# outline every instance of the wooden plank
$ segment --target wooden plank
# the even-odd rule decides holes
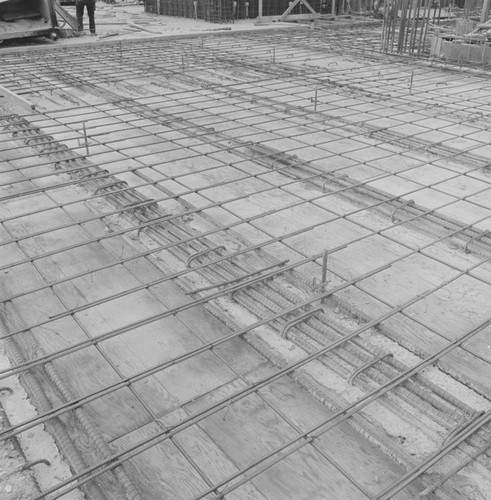
[[[128,461],[125,466],[131,476],[133,481],[145,500],[180,499],[184,500],[191,498],[206,489],[207,485],[172,442],[168,440],[156,445]],[[115,453],[121,452],[155,435],[163,429],[153,422],[120,438],[112,443]]]
[[[151,416],[127,387],[85,406],[107,440],[114,439],[148,422]],[[120,380],[120,376],[96,348],[90,347],[56,360],[54,364],[66,380],[70,380],[70,385],[76,396],[84,396]],[[121,301],[112,301],[98,309],[91,309],[77,315],[92,336],[136,320],[135,307],[141,319],[164,309],[148,292],[140,292]],[[133,288],[139,282],[124,268],[120,266],[90,274],[85,277],[54,287],[69,307],[75,307],[120,291]],[[55,258],[43,259],[40,270],[53,281],[71,274],[107,264],[113,260],[108,252],[98,243],[60,254]],[[72,318],[68,317],[52,322],[33,331],[45,352],[55,352],[88,338]],[[133,374],[147,368],[154,358],[142,361],[140,341],[132,350],[133,341],[129,342],[127,338],[117,338],[99,346],[123,375]],[[22,297],[15,301],[20,310],[29,310],[29,321],[33,323],[66,310],[50,290]],[[153,376],[135,385],[138,394],[156,413],[166,411],[177,406],[176,401]],[[166,352],[151,343],[149,349],[157,353]],[[60,237],[50,233],[54,243],[58,242]],[[107,419],[108,414],[114,415],[112,419]],[[140,356],[135,355],[140,346]],[[52,244],[43,239],[43,244]],[[177,321],[170,318],[171,323]]]
[[[239,468],[246,467],[254,461],[282,445],[297,434],[295,430],[257,396],[253,394],[235,403],[202,421],[199,425]],[[308,447],[297,452],[266,471],[252,481],[259,491],[270,500],[289,498],[303,499],[322,498],[365,498],[362,494],[358,491],[312,448]],[[225,396],[221,391],[216,391],[203,397],[198,401],[187,405],[186,410],[196,411]]]
[[[323,435],[316,441],[316,445],[348,472],[356,471],[356,480],[374,495],[377,491],[390,484],[404,473],[405,469],[394,462],[379,449],[371,444],[347,423],[342,423]],[[283,378],[261,391],[265,396],[303,431],[320,423],[333,414],[330,410],[312,397],[289,378]]]
[[[283,22],[285,19],[292,11],[301,1],[302,0],[294,0],[289,6],[284,13],[280,16],[279,20]]]
[[[352,243],[346,248],[338,251],[329,256],[330,265],[336,272],[349,279],[362,275],[379,267],[389,264],[399,258],[410,253],[406,247],[375,234],[360,241]]]
[[[239,470],[229,459],[216,443],[198,426],[193,426],[177,434],[173,441],[181,447],[188,455],[193,457],[193,461],[197,464],[209,480],[214,483],[221,481]],[[238,500],[264,500],[265,498],[250,482],[232,494],[226,497]],[[189,415],[181,409],[176,411],[160,419],[167,426],[174,425]]]
[[[307,14],[290,14],[285,18],[284,22],[295,21],[305,21],[317,19],[320,19],[321,14],[305,13]],[[279,16],[265,16],[262,18],[264,22],[279,21],[281,20]]]
[[[199,336],[203,342],[209,342],[224,337],[233,331],[215,316],[202,307],[197,307],[176,314],[176,318],[192,332]],[[264,364],[268,361],[246,342],[240,338],[235,338],[215,348],[214,351],[220,354],[237,372],[246,375]],[[159,300],[169,309],[177,307],[182,304],[191,302],[191,297],[183,294],[178,286],[168,281],[153,287],[157,292]],[[144,262],[133,263],[130,268],[140,276],[144,276]]]
[[[318,254],[326,250],[349,244],[355,240],[365,235],[369,235],[369,231],[345,219],[337,219],[316,227],[309,231],[285,240],[290,246],[302,253],[302,255],[311,256]]]
[[[466,343],[463,349],[457,349],[440,360],[437,365],[444,371],[457,379],[469,385],[475,390],[483,394],[488,394],[491,377],[491,364],[486,361],[491,350],[487,346],[491,344],[488,340],[490,329],[486,329],[474,339]],[[422,357],[426,357],[443,348],[448,342],[444,336],[439,335],[408,317],[401,314],[397,314],[380,325],[389,336],[404,347]],[[368,318],[376,318],[388,312],[390,308],[358,289],[351,288],[337,295],[348,303],[353,311],[357,310]]]
[[[410,316],[414,315],[423,323],[449,340],[453,340],[463,335],[473,327],[491,316],[490,302],[491,292],[491,286],[469,276],[464,275],[406,309],[406,311]]]
[[[458,275],[458,271],[427,257],[417,254],[413,254],[393,264],[390,268],[362,281],[358,285],[360,288],[369,292],[392,306],[397,306],[407,302],[416,296],[433,289],[441,283],[445,282],[452,277]]]
[[[212,415],[200,423],[200,427],[213,439],[238,467],[245,466],[256,458],[282,444],[295,435],[294,430],[283,421],[256,396],[253,394],[230,405],[216,414]],[[193,414],[206,408],[211,404],[220,401],[237,391],[234,386],[228,385],[210,393],[189,404],[185,408],[188,413]],[[237,442],[241,442],[241,446],[237,446]]]
[[[294,231],[316,224],[326,223],[335,216],[327,211],[309,203],[298,206],[284,209],[279,205],[278,211],[272,214],[259,219],[252,224],[257,228],[266,232],[274,237],[287,235]]]
[[[491,364],[485,361],[481,358],[466,350],[458,348],[453,351],[439,361],[438,366],[458,380],[480,393],[488,397],[491,392]],[[487,341],[489,346],[489,328],[487,332],[488,337]],[[487,345],[485,350],[489,352]],[[483,341],[485,346],[486,340]]]
[[[53,361],[53,364],[63,380],[67,382],[73,393],[77,396],[84,396],[92,393],[120,380],[118,376],[99,352],[93,347],[89,347]],[[84,406],[105,438],[110,439],[130,431],[137,426],[143,425],[149,421],[149,415],[131,392],[126,387],[105,397]],[[64,318],[45,326],[33,329],[32,332],[43,351],[39,351],[32,346],[22,343],[23,351],[28,359],[36,359],[44,353],[55,352],[87,338],[72,318]],[[40,316],[36,309],[52,309],[56,307],[56,298],[48,292],[42,296],[38,295],[39,302],[33,301],[32,295],[22,301],[17,301],[18,311],[27,311],[34,316]],[[113,416],[109,420],[108,415]]]
[[[306,8],[312,12],[310,13],[317,14],[315,10],[311,7],[307,0],[301,0],[301,2]]]
[[[491,365],[491,328],[486,328],[481,332],[461,346],[481,359]],[[491,378],[489,378],[485,381],[491,384]]]
[[[321,17],[319,13],[318,15],[313,8],[308,4],[307,0],[294,0],[294,2],[290,4],[286,11],[280,16],[279,20],[282,22],[290,20],[293,20],[294,15],[290,15],[290,13],[300,2],[300,4],[304,4],[311,12],[311,14],[299,14],[302,16],[310,16],[309,18],[313,19],[312,15],[315,16],[319,16],[315,18]]]
[[[104,350],[117,365],[122,373],[127,376],[142,370],[170,360],[201,345],[200,341],[174,317],[171,316],[137,328],[106,341],[101,345]],[[191,399],[236,377],[213,353],[205,352],[197,356],[155,374],[153,378],[177,400],[184,401]],[[146,291],[141,291],[85,311],[79,314],[80,320],[94,337],[111,330],[165,311],[164,307]],[[78,287],[81,292],[80,299],[82,304],[90,295],[89,290]]]

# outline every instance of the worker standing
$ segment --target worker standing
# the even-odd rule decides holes
[[[92,37],[96,35],[95,20],[95,14],[96,0],[76,0],[76,12],[78,28],[79,33],[83,33],[83,23],[84,7],[86,8],[89,21],[89,29]]]

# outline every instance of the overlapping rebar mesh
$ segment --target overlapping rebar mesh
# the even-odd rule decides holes
[[[452,147],[452,138],[444,135],[449,127],[464,123],[469,127],[460,138],[475,139],[476,128],[482,134],[478,99],[446,96],[451,102],[450,123],[435,127],[427,123],[434,99],[439,99],[449,83],[466,88],[459,75],[429,74],[423,66],[388,65],[374,51],[368,67],[359,61],[342,68],[325,47],[345,53],[345,43],[353,34],[306,34],[301,32],[266,34],[260,47],[255,35],[220,40],[175,41],[164,49],[159,41],[76,49],[85,68],[70,65],[71,53],[45,54],[41,60],[28,54],[5,56],[6,82],[15,90],[33,99],[37,92],[49,99],[53,92],[66,100],[66,92],[79,88],[78,98],[104,97],[104,102],[60,108],[58,101],[51,110],[24,118],[17,116],[2,117],[2,128],[7,137],[1,142],[19,164],[6,169],[2,201],[26,200],[37,194],[50,197],[52,204],[43,210],[60,210],[69,218],[64,226],[40,229],[27,235],[8,233],[2,243],[22,247],[31,238],[78,226],[88,229],[83,240],[30,254],[29,252],[4,265],[4,271],[23,265],[39,266],[45,260],[94,244],[106,244],[125,235],[151,237],[157,246],[128,254],[113,247],[112,259],[80,274],[53,278],[2,297],[7,303],[161,252],[187,265],[117,293],[100,297],[10,329],[4,339],[22,338],[26,330],[49,328],[58,321],[178,279],[191,300],[168,310],[93,336],[90,331],[80,340],[46,354],[35,350],[34,357],[1,374],[25,373],[91,348],[107,356],[103,347],[124,334],[205,305],[217,311],[216,301],[233,294],[233,301],[251,309],[259,319],[217,340],[200,339],[201,346],[129,376],[119,373],[111,357],[106,360],[118,376],[90,394],[69,398],[3,435],[4,439],[128,387],[142,400],[137,382],[217,348],[263,325],[300,344],[308,354],[170,426],[162,429],[81,471],[75,479],[59,484],[52,492],[55,498],[65,490],[99,477],[216,414],[226,415],[232,406],[255,393],[296,431],[292,438],[219,481],[211,481],[182,446],[179,450],[206,484],[195,498],[230,494],[305,447],[323,451],[322,460],[334,462],[358,494],[383,498],[413,477],[369,491],[318,444],[321,436],[391,391],[411,381],[412,394],[400,396],[427,399],[429,411],[451,433],[453,420],[457,413],[464,423],[486,425],[489,415],[477,415],[467,406],[418,376],[430,365],[489,328],[489,319],[483,318],[438,351],[418,353],[426,358],[409,369],[390,358],[378,359],[359,335],[398,315],[405,315],[421,326],[425,323],[407,313],[408,307],[470,275],[484,286],[488,282],[476,272],[489,263],[489,237],[476,227],[491,217],[486,202],[476,196],[476,191],[439,201],[436,207],[408,203],[429,186],[419,178],[403,195],[382,193],[371,183],[393,178],[400,184],[424,165],[433,166],[443,177],[430,184],[437,194],[449,179],[482,181],[477,196],[491,189],[486,177],[487,160],[481,156],[485,142],[470,142],[463,148]],[[316,425],[300,430],[277,401],[268,399],[267,387],[335,350],[353,370],[368,369],[359,387],[371,387],[361,398]],[[425,254],[435,265],[451,265],[453,273],[395,307],[386,302],[387,311],[348,333],[335,328],[335,309],[323,300],[352,289],[379,301],[384,300],[361,286],[363,282],[412,256]],[[333,266],[327,266],[332,283],[320,281],[324,255],[327,261],[347,246],[362,244],[375,236],[404,247],[405,253],[365,272],[353,271],[348,275]],[[331,246],[326,254],[300,253],[294,239],[337,221],[350,221],[362,232],[346,242]],[[315,205],[325,216],[297,229],[287,229],[279,235],[260,221],[282,211]],[[278,207],[268,207],[249,217],[237,217],[233,203],[279,191],[289,198]],[[226,253],[218,239],[245,225],[264,231],[264,241]],[[274,278],[288,279],[291,273],[318,279],[310,288],[308,299],[284,292]],[[481,214],[468,222],[443,218],[438,211],[466,201]],[[430,236],[415,248],[404,241],[397,229],[411,224],[431,226]],[[435,251],[450,239],[461,251],[470,250],[469,262],[454,267]],[[360,31],[358,39],[349,46],[354,59],[369,51],[377,37]],[[189,218],[226,216],[222,223],[196,233],[185,224]],[[5,229],[40,212],[27,205],[2,221]],[[129,217],[129,225],[91,234],[89,228],[96,222],[98,230],[114,215]],[[331,201],[342,195],[364,195],[363,205],[345,210]],[[295,255],[291,261],[267,260],[268,249],[280,243]],[[106,200],[101,214],[70,216],[83,203]],[[78,199],[57,201],[56,195],[75,185],[88,189]],[[384,225],[374,229],[369,221],[357,216],[373,209],[383,214]],[[149,150],[166,145],[159,157],[124,142],[137,137]],[[302,150],[316,146],[319,155],[315,162],[304,158]],[[409,120],[412,131],[404,131],[409,107],[423,114]],[[192,170],[183,162],[179,170],[173,164],[172,154],[194,163]],[[234,184],[255,181],[245,193],[234,193]],[[371,159],[374,147],[386,154],[386,164]],[[189,176],[198,173],[205,179],[201,185],[189,185]],[[380,126],[380,114],[391,116],[391,127]],[[159,419],[148,407],[142,411],[152,423]],[[163,74],[169,86],[174,80],[187,89],[162,86]],[[151,84],[135,86],[135,78],[150,78]],[[245,379],[238,367],[225,363],[241,380]],[[147,96],[127,97],[136,87]],[[201,272],[206,282],[194,281],[190,276]],[[110,130],[97,122],[103,118],[111,121]],[[60,59],[66,61],[67,71],[59,71]],[[227,182],[215,176],[230,171]],[[371,103],[369,112],[359,111],[363,104]],[[173,212],[176,202],[187,209]],[[375,359],[376,369],[365,366]]]

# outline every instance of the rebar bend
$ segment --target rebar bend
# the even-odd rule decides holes
[[[21,471],[24,471],[30,469],[36,465],[43,464],[48,467],[52,464],[46,459],[40,459],[33,461],[26,464],[21,468]]]
[[[470,243],[481,239],[486,236],[490,234],[491,232],[490,230],[485,230],[480,234],[470,239],[466,244],[465,249],[465,253],[470,253],[470,251],[468,248],[468,247]]]
[[[400,205],[394,209],[391,215],[391,222],[394,223],[395,221],[395,215],[397,211],[407,206],[409,206],[414,205],[415,201],[411,199],[404,202]]]
[[[92,172],[90,172],[81,176],[81,179],[92,177],[102,177],[104,176],[100,174],[103,174],[107,176],[110,174],[108,170],[106,169],[102,169]]]
[[[307,312],[296,318],[286,323],[283,328],[281,334],[282,337],[285,338],[289,330],[298,324],[310,318],[315,313],[320,311],[324,312],[324,311],[323,307],[319,307]]]
[[[485,452],[491,447],[491,443],[486,443],[474,452],[469,455],[459,464],[454,468],[439,478],[437,482],[429,486],[420,493],[419,494],[420,497],[425,497],[434,492],[434,491],[442,486],[450,479],[456,476],[457,473],[472,462],[474,460],[478,458],[481,454]]]
[[[127,182],[123,180],[119,180],[119,181],[112,182],[102,186],[98,188],[94,191],[94,194],[98,194],[101,190],[107,189],[113,187],[115,187],[122,184],[128,186],[128,184]]]
[[[387,353],[373,359],[373,360],[369,362],[353,372],[350,377],[348,381],[349,385],[353,385],[354,379],[360,374],[367,369],[373,366],[379,362],[386,358],[392,357],[394,355],[391,353]]]
[[[185,295],[190,295],[194,294],[199,293],[224,286],[230,285],[241,281],[276,267],[282,267],[290,261],[287,259],[276,263],[243,276],[239,276],[236,278],[219,283],[214,284],[204,287],[185,292]],[[239,290],[234,290],[231,295],[233,299],[233,294]],[[268,278],[269,276],[264,277]]]
[[[441,445],[441,447],[443,447],[454,438],[463,431],[470,425],[478,418],[482,416],[485,412],[483,411],[479,411],[472,416],[470,420],[467,421],[450,431],[448,435],[446,436]]]
[[[189,256],[186,261],[186,267],[189,268],[192,261],[209,253],[216,251],[222,250],[226,250],[224,246],[220,245],[215,247],[198,252]]]

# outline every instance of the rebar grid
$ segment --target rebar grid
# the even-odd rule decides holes
[[[141,167],[137,167],[129,170],[133,172],[139,169],[143,169],[147,167],[148,165],[142,165],[144,166]],[[49,176],[54,174],[49,173],[51,174],[47,174],[34,177],[35,179],[39,178],[43,178],[45,176]],[[154,181],[151,183],[142,184],[143,186],[146,185],[150,185],[159,181]],[[479,144],[472,149],[479,149],[482,145]],[[335,169],[330,172],[337,172],[343,170],[341,169]],[[180,176],[172,176],[173,181],[175,179],[179,177]],[[237,162],[233,164],[236,166],[241,162]],[[349,137],[353,137],[357,135],[356,134],[353,134]],[[15,183],[9,183],[5,185],[11,185],[16,183],[14,182]],[[197,157],[200,154],[197,152],[195,156]],[[384,176],[384,174],[380,174],[380,178]],[[51,188],[55,188],[59,186],[55,185]],[[469,150],[464,153],[468,153],[472,151]],[[182,174],[183,177],[189,174]],[[389,176],[391,174],[385,174],[385,176]],[[379,143],[384,144],[383,142],[379,141],[378,140]],[[290,151],[293,153],[296,151],[292,150]],[[110,162],[105,165],[110,165],[111,162]],[[108,143],[106,140],[105,144],[107,145]],[[121,152],[121,148],[117,151]],[[51,164],[51,162],[47,162],[47,164]],[[80,167],[80,169],[86,168],[84,167]],[[107,176],[109,177],[110,175],[108,172]],[[436,182],[434,186],[437,186],[438,182],[437,184]],[[93,138],[94,140],[98,140],[94,137]],[[49,189],[49,187],[45,188],[42,189]],[[211,166],[210,170],[214,168],[212,167]],[[467,173],[465,174],[460,174],[463,175],[467,175]],[[104,178],[104,175],[100,176]],[[211,187],[213,186],[207,186],[209,187],[207,188]],[[221,167],[217,167],[215,168],[219,168]],[[394,175],[398,175],[397,173]],[[20,181],[18,182],[22,182],[24,181]],[[150,167],[153,165],[149,165],[150,166]],[[397,155],[392,155],[395,156]],[[244,162],[246,161],[245,159]],[[30,167],[25,167],[28,168]],[[117,173],[119,172],[114,172]],[[323,174],[318,174],[321,175]],[[100,195],[103,196],[105,195]]]
[[[437,214],[439,210],[464,201],[482,209],[490,208],[486,203],[468,199],[486,191],[491,187],[482,172],[487,163],[485,157],[471,156],[486,145],[486,140],[475,141],[474,136],[484,127],[473,127],[462,135],[453,134],[448,141],[453,140],[457,137],[473,138],[474,145],[442,154],[438,150],[439,156],[431,161],[425,161],[424,152],[445,142],[437,142],[425,141],[421,136],[434,131],[441,132],[452,125],[444,124],[438,127],[422,126],[423,131],[418,130],[413,133],[386,137],[382,136],[373,138],[373,135],[383,133],[384,129],[376,126],[367,130],[371,137],[365,138],[366,130],[350,130],[355,124],[368,127],[372,121],[377,123],[379,119],[377,112],[396,111],[390,116],[391,128],[407,123],[404,119],[406,113],[405,106],[416,106],[416,97],[420,110],[440,97],[440,93],[433,89],[433,80],[428,75],[429,85],[423,88],[424,72],[422,68],[416,79],[419,90],[410,97],[398,80],[383,81],[385,88],[394,89],[390,106],[384,100],[368,113],[370,119],[356,122],[355,117],[360,114],[358,101],[341,105],[339,101],[346,100],[346,96],[326,91],[325,97],[339,99],[322,102],[323,90],[318,94],[317,113],[313,115],[311,101],[313,94],[312,82],[322,82],[320,77],[309,74],[310,68],[302,76],[289,78],[279,92],[275,87],[279,82],[271,82],[271,76],[261,75],[261,79],[255,78],[243,83],[235,83],[226,86],[226,90],[214,87],[204,91],[198,87],[193,90],[182,92],[169,92],[164,99],[158,93],[142,98],[132,98],[130,103],[123,101],[98,104],[88,107],[86,113],[73,119],[73,113],[81,108],[74,108],[63,111],[47,111],[45,116],[36,115],[28,118],[33,127],[39,126],[42,130],[29,139],[34,145],[37,139],[44,139],[46,134],[54,136],[63,133],[63,141],[69,142],[80,137],[79,123],[89,123],[92,115],[117,120],[118,128],[113,131],[119,133],[127,131],[136,132],[134,136],[125,135],[125,139],[148,137],[171,141],[175,149],[169,151],[186,152],[185,159],[197,159],[203,156],[213,159],[219,165],[197,169],[193,164],[193,170],[182,174],[168,175],[162,167],[166,165],[173,166],[173,160],[148,162],[145,157],[153,154],[131,154],[135,146],[122,147],[118,136],[106,141],[104,131],[96,132],[100,126],[87,126],[91,152],[87,157],[91,162],[69,170],[73,173],[81,173],[95,165],[100,165],[110,169],[113,162],[117,164],[124,160],[101,161],[99,157],[116,152],[139,165],[128,170],[114,170],[102,175],[97,176],[97,180],[111,179],[115,176],[123,176],[125,173],[151,175],[150,181],[144,177],[124,188],[84,197],[80,200],[62,204],[52,199],[55,209],[62,209],[72,221],[65,224],[23,236],[10,236],[2,245],[17,244],[36,235],[45,235],[51,232],[72,227],[80,227],[89,222],[101,220],[110,215],[126,213],[131,208],[115,209],[101,215],[79,220],[74,220],[66,210],[68,206],[118,194],[129,193],[151,186],[156,187],[165,182],[172,181],[174,188],[180,188],[177,193],[160,197],[153,200],[165,208],[164,202],[170,200],[182,201],[188,195],[200,195],[207,204],[182,214],[156,217],[154,221],[140,223],[107,235],[93,237],[87,232],[88,239],[80,243],[32,256],[26,255],[25,259],[9,264],[1,269],[10,269],[20,264],[31,263],[85,245],[128,234],[132,231],[146,229],[151,231],[153,226],[163,222],[171,224],[190,214],[204,214],[218,207],[237,219],[237,216],[227,205],[263,193],[279,190],[296,198],[294,201],[248,218],[242,218],[230,224],[222,224],[216,229],[196,235],[192,235],[169,244],[122,259],[117,259],[107,266],[96,268],[80,274],[66,277],[61,281],[48,283],[32,290],[12,295],[6,300],[12,300],[45,289],[55,290],[56,285],[91,273],[160,251],[180,247],[205,237],[228,231],[245,223],[252,225],[263,232],[267,237],[265,242],[206,262],[188,270],[179,271],[161,279],[126,290],[120,294],[108,296],[75,308],[66,307],[66,311],[44,321],[26,325],[26,329],[36,328],[64,317],[76,318],[76,313],[143,289],[149,289],[156,284],[183,276],[231,259],[236,255],[268,247],[278,241],[294,252],[300,253],[298,249],[283,241],[296,235],[309,232],[314,228],[336,220],[347,220],[368,231],[366,235],[348,241],[348,245],[355,244],[375,234],[406,247],[408,253],[395,259],[388,264],[349,279],[338,273],[344,284],[322,293],[288,311],[283,311],[279,314],[250,325],[246,328],[236,331],[219,342],[208,343],[196,350],[174,359],[168,363],[158,365],[129,378],[121,376],[121,381],[88,396],[74,400],[15,428],[12,433],[24,432],[31,427],[86,403],[108,394],[122,387],[131,387],[131,384],[167,367],[213,348],[220,344],[270,322],[274,319],[281,318],[289,312],[298,310],[307,304],[315,303],[344,289],[357,286],[361,281],[412,255],[420,254],[453,268],[456,273],[451,279],[440,283],[421,296],[415,297],[403,305],[391,309],[390,313],[374,320],[365,330],[376,325],[394,315],[401,313],[410,305],[423,299],[430,294],[487,263],[489,259],[479,260],[464,269],[459,266],[454,266],[443,259],[425,252],[430,247],[472,228],[474,224],[488,220],[490,215],[485,213],[471,223],[462,225],[416,249],[396,237],[384,233],[403,225],[428,216]],[[377,162],[370,160],[338,168],[324,170],[319,163],[330,159],[351,158],[342,154],[337,154],[334,148],[339,140],[356,138],[363,143],[355,147],[348,153],[360,153],[374,147],[387,150],[387,160],[397,161],[400,157],[417,158],[417,164],[400,170],[395,173],[377,169],[376,175],[366,178],[362,178],[349,185],[324,193],[312,195],[305,199],[300,195],[293,194],[288,188],[301,187],[303,183],[328,180],[342,180],[341,174],[354,167],[367,166],[373,168],[370,164]],[[451,179],[468,179],[474,179],[483,183],[480,189],[469,194],[455,197],[450,201],[414,214],[399,222],[393,222],[382,229],[376,229],[355,218],[356,214],[382,206],[390,202],[398,202],[430,187],[443,193],[449,193],[441,187]],[[401,195],[389,196],[377,202],[338,214],[331,212],[320,202],[338,195],[365,187],[370,187],[370,183],[382,179],[394,177],[402,179],[413,170],[428,164],[436,166],[450,176],[430,184],[413,180],[415,187]],[[327,222],[323,221],[316,224],[276,236],[261,226],[254,226],[254,223],[276,211],[311,205],[325,211]],[[257,140],[258,134],[263,134],[267,137],[257,143],[262,146],[274,145],[278,139],[288,139],[297,143],[292,147],[282,147],[281,152],[290,163],[276,168],[274,164],[269,166],[262,166],[262,170],[254,174],[247,173],[250,162],[256,160],[268,163],[285,161],[284,157],[278,158],[275,154],[267,151],[248,159],[237,159],[233,161],[225,161],[219,157],[223,149],[232,154],[237,153],[246,146],[251,139]],[[29,170],[33,166],[14,167],[5,172],[10,173],[27,171],[27,182],[36,185],[36,181],[42,181],[42,186],[0,199],[0,201],[21,198],[27,194],[40,193],[49,196],[51,191],[55,192],[63,187],[83,183],[92,184],[96,178],[90,177],[85,181],[79,177],[63,183],[46,184],[46,179],[56,180],[57,172],[53,173],[50,168],[53,163],[52,152],[46,162],[36,165],[48,168],[46,173],[31,176]],[[185,306],[172,309],[163,314],[147,318],[143,322],[151,322],[169,316],[173,316],[187,308],[192,308],[226,295],[235,290],[244,289],[254,283],[262,282],[265,277],[277,276],[289,269],[299,268],[307,262],[320,261],[322,255],[303,255],[303,258],[286,267],[209,295],[192,301]],[[120,329],[111,331],[96,338],[91,338],[90,332],[86,332],[88,340],[2,373],[2,378],[59,358],[71,352],[94,344],[100,351],[100,342],[141,326],[142,321]],[[147,444],[153,445],[196,423],[198,419],[190,418],[184,427],[176,426],[175,431],[164,430],[147,443],[141,443],[134,450],[130,449],[107,462],[102,463],[74,479],[82,478],[82,482],[113,468],[119,463],[130,458],[133,451],[142,452]],[[206,409],[203,418],[211,412],[219,411],[237,399],[258,391],[267,384],[309,362],[347,341],[343,340],[281,371],[244,391],[226,399],[214,408]],[[261,180],[266,186],[261,189],[255,189],[246,194],[218,201],[206,194],[206,191],[249,179]],[[234,169],[234,177],[225,182],[214,181],[192,190],[186,183],[186,178],[198,173],[209,174],[224,168]],[[447,96],[444,101],[446,106],[454,107],[458,112],[468,113],[469,118],[465,120],[457,120],[458,125],[469,122],[475,124],[475,110],[479,105],[470,97],[466,106],[461,99]],[[315,148],[321,150],[322,156],[316,158],[314,162],[294,156],[313,144],[308,141],[310,134],[319,132],[319,128],[322,133],[334,136],[315,143]],[[350,83],[354,85],[382,83],[376,80],[366,81],[358,75],[350,79],[350,72],[341,70],[325,73],[331,78],[335,78],[338,85]],[[210,59],[208,66],[195,67],[191,75],[186,77],[186,84],[202,84],[203,78],[194,73],[213,75],[212,64],[217,62],[215,53]],[[288,98],[288,106],[280,116],[281,125],[266,133],[261,127],[250,125],[247,121],[267,118],[260,125],[266,125],[277,123],[279,110],[274,109],[274,105],[281,107],[285,98]],[[150,124],[142,126],[138,122],[148,120],[159,126],[162,119],[169,120],[177,125],[167,127],[172,123],[164,123],[164,127],[169,128],[168,132],[147,132],[145,128],[151,128],[156,125]],[[111,73],[111,77],[118,78],[117,87],[121,81],[128,81],[135,76],[134,65],[127,72],[123,72],[123,64],[119,64],[119,73]],[[209,491],[198,497],[200,498],[219,489],[251,468],[243,469],[223,483],[209,484]],[[466,157],[482,161],[477,167],[466,167],[464,172],[458,171],[463,167],[457,163],[462,158]],[[292,180],[288,176],[292,176],[292,169],[306,166],[314,173]],[[220,41],[220,50],[225,53],[220,60],[224,59],[228,49],[231,55],[245,48],[232,41],[226,49]],[[260,49],[247,53],[257,66],[258,59],[269,57],[271,53]],[[420,140],[403,151],[399,150],[395,153],[390,149],[397,147],[400,141],[416,140]],[[88,77],[84,82],[90,87],[104,84],[107,79]],[[316,443],[307,435],[312,433],[299,433],[298,441],[305,439],[294,451],[307,444]],[[229,125],[226,130],[235,132],[226,145],[227,133],[219,130],[206,130],[209,126],[215,127]],[[77,146],[68,149],[69,158],[80,160],[81,148]],[[149,71],[149,78],[156,78],[162,69],[155,65]],[[21,218],[30,215],[32,211],[9,217],[8,222],[14,222]],[[348,114],[343,113],[341,118],[330,116],[333,107],[338,110],[346,110]],[[284,447],[273,452],[278,460],[285,458]],[[39,71],[39,65],[30,63],[29,71],[35,74]],[[236,112],[240,109],[244,114],[239,118],[231,118],[228,114]],[[27,152],[25,156],[16,157],[14,161],[28,159],[35,155]],[[13,186],[17,183],[22,186],[24,179],[12,182],[6,182],[3,186]],[[428,119],[419,117],[409,122],[412,126]],[[214,150],[210,153],[203,153],[203,145],[213,146]],[[303,60],[300,55],[294,61],[287,57],[287,63],[291,65]],[[180,75],[179,62],[175,61],[177,69],[171,72],[172,76]],[[72,87],[72,80],[60,88],[65,91]],[[32,87],[37,92],[45,92],[49,87]],[[22,146],[3,150],[15,154]],[[240,90],[240,95],[227,96],[227,92]],[[272,174],[282,176],[280,180],[268,180]],[[14,330],[8,335],[12,337],[26,330]],[[140,50],[133,56],[141,60],[144,53]],[[172,135],[178,133],[182,134],[183,139],[171,139]],[[298,121],[308,131],[298,132]],[[198,145],[190,145],[188,139],[191,135]],[[251,94],[254,101],[252,107],[248,101],[244,102]],[[346,247],[345,245],[330,250],[331,254]],[[158,57],[165,61],[168,55],[160,52]],[[486,279],[472,274],[474,278],[486,283]],[[233,487],[228,487],[219,494],[227,494]],[[325,127],[325,121],[335,121],[330,127]],[[258,464],[263,464],[269,457],[262,458]],[[390,75],[396,75],[399,69],[393,69]],[[370,101],[369,96],[363,96],[363,102]],[[213,107],[206,106],[213,97]],[[128,54],[125,54],[125,65],[129,62]],[[244,481],[249,481],[254,475],[248,475]],[[442,165],[443,160],[449,161],[450,165]],[[350,408],[345,408],[340,414],[345,414]],[[58,487],[61,488],[71,483],[66,482]],[[184,68],[184,76],[191,70]],[[100,148],[100,152],[92,152],[96,147]],[[99,61],[103,61],[103,56],[98,54]],[[198,121],[200,125],[194,125],[192,120]],[[214,96],[217,92],[221,94],[218,99]],[[264,69],[259,65],[258,74]],[[268,96],[274,89],[274,97]],[[335,275],[336,269],[328,269]],[[282,56],[276,51],[275,58]],[[316,61],[323,60],[319,54]],[[96,61],[92,69],[97,70]],[[282,410],[274,408],[280,415]],[[201,120],[206,122],[205,126],[201,125]],[[1,143],[6,143],[12,139],[7,139]],[[407,316],[417,322],[417,318]],[[155,421],[155,415],[149,415]],[[185,118],[190,113],[192,118]],[[145,134],[138,134],[143,129]],[[306,78],[309,85],[304,84]],[[233,121],[234,127],[229,126]],[[66,160],[58,159],[61,163]],[[125,52],[132,50],[125,48]],[[262,468],[258,473],[266,470]],[[445,76],[438,77],[444,80]],[[258,104],[261,99],[265,101]]]

